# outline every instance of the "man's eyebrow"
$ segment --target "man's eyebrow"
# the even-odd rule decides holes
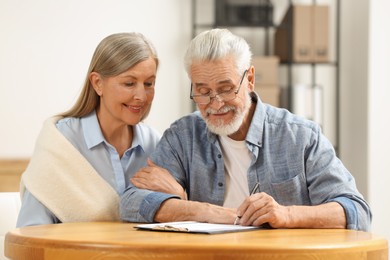
[[[227,80],[224,80],[217,82],[218,85],[230,83],[228,84],[231,84],[233,83],[233,81],[229,79],[225,79]],[[197,87],[204,87],[210,85],[205,83],[200,82],[198,83],[193,83],[193,85],[195,85]]]
[[[225,80],[223,80],[218,82],[218,84],[224,84],[229,83],[233,83],[233,81],[229,79]]]
[[[217,84],[220,84],[233,83],[233,81],[229,79],[225,79],[227,80],[222,80],[217,82]],[[209,85],[209,84],[201,82],[197,82],[199,83],[192,83],[193,85],[200,86],[200,87]]]
[[[208,85],[205,83],[193,83],[193,85],[195,85],[197,87],[203,87]]]

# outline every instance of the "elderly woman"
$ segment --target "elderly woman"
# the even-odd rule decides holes
[[[152,43],[139,33],[121,33],[111,35],[102,40],[95,50],[80,96],[72,108],[68,111],[48,119],[44,124],[36,143],[35,151],[27,168],[22,177],[21,187],[22,205],[17,223],[18,227],[24,226],[65,222],[94,221],[112,221],[119,220],[119,196],[124,192],[131,176],[140,168],[146,165],[147,158],[151,154],[160,138],[160,134],[141,122],[149,113],[154,96],[158,57]]]

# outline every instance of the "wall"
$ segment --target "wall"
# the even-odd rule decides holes
[[[390,197],[389,182],[390,184],[388,149],[390,142],[388,131],[390,127],[390,117],[386,114],[390,109],[389,98],[390,100],[388,69],[390,39],[386,29],[390,24],[390,18],[388,14],[390,3],[386,0],[357,0],[353,1],[342,1],[341,52],[341,147],[340,156],[347,167],[354,175],[359,189],[369,201],[373,213],[372,232],[390,239],[390,211],[387,201]]]
[[[341,34],[340,70],[341,78],[340,82],[341,98],[341,119],[340,123],[341,129],[341,136],[340,155],[347,167],[355,177],[359,190],[366,196],[368,195],[367,176],[368,167],[367,163],[368,149],[367,137],[368,131],[368,102],[367,98],[368,74],[368,15],[369,3],[365,0],[357,0],[355,1],[342,1]]]
[[[34,143],[43,122],[47,117],[66,110],[75,102],[80,90],[94,50],[100,40],[109,34],[126,31],[140,31],[155,43],[162,64],[158,70],[155,100],[147,122],[162,132],[178,117],[188,113],[191,109],[191,102],[189,98],[189,81],[181,63],[185,48],[191,37],[190,0],[150,0],[146,1],[132,0],[98,0],[62,0],[58,1],[44,0],[28,1],[0,0],[0,30],[1,34],[0,49],[0,117],[1,122],[0,133],[0,158],[15,158],[28,157],[32,154]]]
[[[368,179],[369,198],[374,215],[373,230],[376,233],[385,235],[390,241],[390,226],[389,222],[390,216],[390,208],[389,206],[390,192],[389,186],[390,182],[390,162],[389,157],[390,137],[389,133],[390,125],[390,118],[389,114],[390,108],[390,86],[389,82],[390,38],[389,32],[390,20],[389,12],[390,8],[390,2],[387,0],[370,0],[369,17],[369,28],[368,93],[367,97],[368,101],[368,164]]]

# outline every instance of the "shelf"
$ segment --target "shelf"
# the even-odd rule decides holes
[[[332,66],[337,67],[339,63],[337,62],[280,62],[279,65],[288,66],[293,65],[312,66]]]
[[[304,5],[294,4],[292,0],[279,1],[275,0],[271,1],[273,5],[271,16],[266,14],[263,18],[240,17],[242,20],[229,16],[229,12],[233,11],[221,6],[222,0],[207,1],[193,0],[193,8],[193,36],[203,30],[214,28],[225,28],[234,30],[234,33],[240,35],[246,39],[251,46],[252,52],[256,55],[275,55],[275,46],[272,47],[278,30],[287,31],[284,36],[283,40],[290,43],[287,48],[280,57],[279,69],[281,68],[279,77],[283,80],[283,86],[287,87],[287,91],[291,93],[293,86],[300,83],[314,86],[317,85],[325,85],[327,93],[323,93],[326,99],[323,104],[324,107],[323,112],[328,114],[323,118],[327,121],[324,128],[324,133],[329,135],[337,154],[340,144],[339,138],[340,134],[340,91],[339,60],[340,54],[339,50],[340,20],[340,0],[330,0],[325,4],[328,5],[328,13],[322,12],[324,3],[318,4],[316,0],[311,0],[312,5],[317,7],[311,9],[311,17],[308,21],[300,19],[303,17],[296,14],[300,20],[300,25],[306,25],[310,24],[311,19],[320,19],[321,14],[329,19],[328,23],[323,23],[328,25],[329,35],[324,39],[330,43],[325,50],[326,56],[308,57],[301,57],[295,56],[296,59],[301,59],[303,61],[298,62],[291,60],[292,54],[296,55],[297,51],[293,49],[293,40],[298,40],[302,43],[302,35],[294,36],[293,30],[297,28],[293,23],[297,21],[291,6],[306,6]],[[292,110],[292,103],[291,96],[289,93],[287,99],[282,97],[280,102],[288,101],[281,105],[288,109]],[[230,23],[218,23],[221,19],[217,20],[217,12],[221,13],[221,8],[225,8],[224,18]],[[225,0],[225,4],[230,1],[228,4],[245,5],[244,1],[235,1]],[[321,45],[314,45],[313,49],[308,49],[309,53],[314,53],[313,51]],[[305,71],[299,72],[301,66],[303,70],[309,69],[312,71]],[[262,22],[254,25],[254,19]],[[324,30],[314,27],[318,33]],[[243,20],[249,20],[249,24],[242,23]],[[300,7],[304,12],[308,7]],[[319,62],[314,62],[311,60],[320,60],[324,60]],[[308,37],[318,37],[316,35]],[[312,28],[308,31],[312,32]],[[313,15],[314,12],[317,16]]]

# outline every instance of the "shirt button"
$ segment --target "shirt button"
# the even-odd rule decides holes
[[[219,187],[222,187],[223,185],[222,181],[221,183],[220,181],[218,184]]]
[[[130,151],[127,151],[126,154],[126,156],[130,156]]]
[[[218,154],[218,158],[221,158],[223,156],[220,154]]]

